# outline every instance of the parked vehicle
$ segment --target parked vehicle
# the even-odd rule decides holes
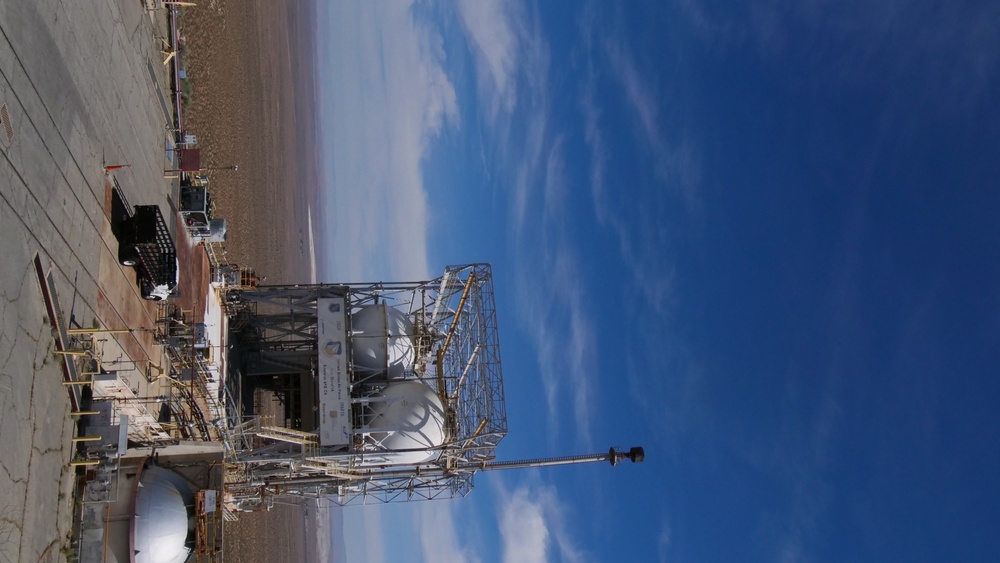
[[[177,287],[179,267],[174,243],[166,223],[158,206],[154,205],[136,205],[132,214],[120,222],[119,252],[118,259],[122,265],[136,268],[142,298],[150,300],[166,300]]]

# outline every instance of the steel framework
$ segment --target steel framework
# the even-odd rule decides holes
[[[349,314],[366,305],[384,304],[404,313],[413,324],[414,364],[407,369],[407,377],[425,383],[436,392],[446,410],[446,442],[437,448],[434,460],[420,465],[375,469],[361,465],[366,456],[378,448],[360,431],[346,450],[321,447],[309,440],[270,449],[272,453],[262,455],[260,449],[243,452],[242,460],[278,494],[331,494],[342,504],[426,499],[463,496],[472,489],[475,470],[495,458],[495,448],[508,432],[491,265],[482,263],[446,267],[441,277],[427,281],[330,284],[299,286],[262,286],[235,291],[228,301],[241,304],[231,314],[231,324],[253,341],[249,347],[283,369],[304,371],[314,369],[317,350],[317,300],[329,297],[346,297]],[[351,373],[354,428],[363,428],[362,404],[386,384]],[[278,435],[273,430],[257,434],[261,441]]]

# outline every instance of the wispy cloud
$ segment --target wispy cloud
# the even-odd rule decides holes
[[[558,499],[552,487],[535,483],[520,486],[509,492],[500,486],[501,493],[497,499],[503,561],[513,563],[543,562],[553,560],[576,562],[585,561],[585,554],[569,534],[565,507]]]
[[[477,60],[476,66],[480,92],[484,94],[488,101],[486,115],[490,122],[494,122],[501,111],[508,113],[514,110],[517,100],[517,88],[516,81],[521,50],[521,40],[519,27],[520,17],[517,12],[521,5],[515,2],[481,2],[474,0],[460,0],[457,5],[461,21],[468,37],[470,46]]]
[[[550,58],[549,47],[541,33],[538,14],[530,11],[520,2],[480,2],[473,0],[461,0],[457,5],[463,32],[474,58],[479,98],[484,101],[480,108],[493,143],[498,149],[500,160],[511,163],[510,181],[513,191],[512,217],[515,231],[521,230],[526,213],[526,207],[532,203],[528,193],[535,187],[544,164],[549,132],[549,110],[548,83]]]
[[[659,100],[653,94],[648,84],[640,77],[633,58],[618,41],[609,40],[605,42],[606,51],[611,63],[611,68],[615,70],[626,95],[626,100],[633,110],[638,120],[642,136],[656,155],[661,155],[667,152],[667,143],[660,128],[659,119]]]
[[[430,144],[445,127],[459,127],[457,94],[443,66],[445,58],[442,36],[435,28],[413,16],[409,2],[323,4],[321,11],[328,42],[321,47],[321,63],[332,71],[321,86],[324,102],[320,114],[325,123],[323,143],[328,159],[324,166],[331,195],[323,211],[324,233],[336,243],[324,246],[327,264],[337,271],[324,273],[342,279],[365,279],[378,278],[415,279],[428,276],[426,227],[430,218],[421,166]]]
[[[703,222],[701,163],[697,141],[689,136],[666,94],[669,77],[652,67],[648,54],[633,52],[635,43],[599,3],[591,2],[579,20],[581,76],[578,103],[587,155],[586,177],[593,210],[599,226],[615,240],[625,280],[618,303],[629,320],[632,347],[621,351],[621,375],[628,383],[628,394],[647,424],[647,429],[664,444],[675,444],[679,435],[713,436],[713,421],[705,400],[707,384],[704,369],[691,356],[675,317],[678,304],[678,247],[695,235]],[[645,182],[640,186],[623,183],[621,171],[622,162],[641,167],[644,173],[623,175],[631,181]],[[713,442],[707,441],[701,447],[711,451]]]
[[[827,479],[827,468],[830,462],[834,442],[838,438],[843,414],[840,404],[839,377],[835,372],[828,376],[816,408],[803,427],[800,422],[786,419],[786,423],[777,436],[768,436],[749,442],[764,451],[753,451],[748,454],[749,459],[756,460],[765,468],[788,486],[788,504],[780,513],[764,514],[760,528],[768,541],[773,541],[775,554],[779,561],[791,563],[812,560],[813,541],[822,535],[822,523],[835,494],[833,484]],[[785,402],[803,400],[796,393]]]
[[[488,503],[477,507],[463,501],[421,502],[348,509],[362,512],[361,518],[344,517],[347,542],[355,547],[348,554],[350,560],[367,561],[408,560],[434,562],[477,563],[483,560],[495,560],[489,547],[494,538],[498,541],[501,559],[506,562],[517,563],[549,561],[582,562],[590,559],[572,533],[572,514],[558,496],[555,488],[538,480],[541,474],[538,470],[520,474],[527,477],[511,490],[499,476],[492,478],[489,490],[477,494],[492,494],[492,506]],[[486,509],[485,529],[481,529],[479,509]],[[386,547],[371,544],[384,541]]]
[[[587,295],[587,289],[581,282],[584,277],[576,245],[567,231],[568,216],[566,202],[568,188],[563,153],[563,141],[561,135],[553,140],[545,168],[543,191],[543,240],[547,241],[546,255],[548,286],[543,292],[546,298],[558,308],[558,316],[541,325],[550,334],[538,336],[549,352],[545,357],[553,364],[544,366],[542,377],[545,382],[550,413],[559,413],[559,397],[565,393],[571,396],[577,438],[586,447],[591,447],[591,423],[593,419],[592,394],[597,374],[595,367],[597,363],[596,351],[598,347],[595,321],[590,314],[592,300]],[[567,389],[561,393],[560,387]]]
[[[593,392],[597,375],[597,337],[596,322],[591,313],[592,299],[585,284],[582,259],[569,227],[571,219],[566,203],[568,191],[562,136],[544,142],[546,153],[529,173],[526,165],[520,169],[520,188],[514,192],[524,196],[512,210],[512,215],[521,223],[512,231],[512,243],[518,254],[516,281],[519,321],[536,346],[539,375],[545,392],[548,424],[552,440],[556,441],[568,407],[573,421],[574,438],[584,447],[592,446],[592,423],[594,419]]]
[[[592,446],[592,422],[595,416],[593,389],[597,375],[596,366],[597,335],[595,322],[588,312],[590,302],[586,289],[580,282],[582,275],[578,260],[570,250],[545,255],[551,262],[544,268],[544,275],[530,275],[521,271],[517,277],[518,313],[522,323],[536,346],[539,371],[546,397],[547,417],[551,440],[555,442],[559,434],[566,407],[570,407],[572,414],[574,439],[587,449]]]
[[[670,249],[671,231],[677,231],[680,227],[667,225],[668,217],[678,217],[678,212],[671,213],[670,194],[666,191],[644,201],[642,206],[620,197],[623,187],[615,185],[614,194],[608,192],[606,175],[607,151],[602,120],[603,110],[595,99],[596,79],[591,68],[581,94],[580,105],[584,126],[584,138],[589,150],[591,196],[595,214],[599,222],[613,233],[617,240],[623,263],[630,269],[635,287],[653,311],[663,315],[673,294],[674,272]],[[670,150],[655,124],[658,111],[633,71],[622,71],[630,83],[624,90],[633,92],[635,98],[630,102],[635,108],[643,134],[655,153],[666,159],[677,159],[665,156]],[[628,67],[632,63],[618,61]],[[686,191],[694,193],[694,186]],[[689,200],[693,201],[697,198],[692,195]]]
[[[351,512],[343,518],[343,536],[345,543],[341,551],[345,552],[349,561],[364,561],[372,563],[382,563],[386,561],[386,535],[383,528],[382,513],[377,506],[366,506],[347,509],[335,508],[333,510],[347,510]]]
[[[697,142],[685,130],[686,126],[677,119],[662,91],[661,72],[648,72],[648,60],[638,58],[632,51],[625,31],[615,25],[616,19],[597,17],[603,11],[592,2],[583,13],[579,27],[583,69],[578,104],[582,118],[584,141],[588,151],[590,193],[596,218],[617,240],[622,262],[633,283],[628,293],[641,296],[642,309],[656,313],[658,323],[668,320],[675,293],[676,270],[674,253],[675,241],[685,239],[702,223],[701,164]],[[646,186],[622,184],[608,174],[613,174],[623,132],[631,134],[635,142],[628,156],[653,173],[644,175]],[[628,115],[628,120],[610,122],[608,116]],[[662,332],[662,326],[647,328],[652,332]],[[626,197],[629,193],[642,194],[641,198]],[[608,143],[609,135],[613,135],[615,143]]]
[[[549,531],[544,516],[543,507],[539,499],[529,498],[525,490],[518,490],[505,506],[501,506],[500,525],[503,542],[503,561],[529,563],[546,561],[550,543]]]
[[[793,59],[822,71],[821,75],[839,88],[878,84],[876,97],[888,99],[889,105],[907,116],[917,111],[969,117],[988,108],[996,96],[997,83],[995,70],[1000,60],[1000,4],[985,2],[974,6],[964,3],[941,4],[932,0],[871,2],[844,2],[829,0],[806,0],[791,3],[780,0],[766,0],[745,4],[730,10],[705,8],[708,4],[694,0],[682,0],[677,3],[678,13],[703,42],[715,49],[754,51],[763,58],[786,63]]]
[[[590,315],[580,256],[568,227],[566,166],[564,154],[564,134],[551,129],[551,93],[548,85],[550,50],[540,28],[539,15],[516,2],[490,3],[469,1],[458,4],[462,27],[475,60],[480,98],[487,101],[482,111],[492,143],[497,146],[509,186],[510,241],[515,253],[520,325],[534,337],[539,373],[546,395],[548,423],[555,436],[568,406],[572,413],[575,435],[582,444],[590,446],[596,358],[596,331]],[[568,404],[560,399],[568,394],[572,399]]]
[[[538,110],[525,117],[524,137],[518,140],[519,150],[509,158],[517,163],[512,168],[512,181],[513,199],[510,209],[512,234],[517,239],[522,239],[526,236],[523,229],[531,207],[537,204],[533,192],[539,186],[547,142],[547,129],[548,119],[547,110]]]
[[[591,196],[594,202],[595,215],[600,223],[605,224],[611,223],[615,230],[620,233],[624,227],[613,215],[608,212],[610,208],[604,204],[607,198],[605,180],[605,172],[607,165],[607,155],[606,144],[603,131],[601,127],[601,111],[595,99],[595,81],[593,65],[589,67],[580,103],[584,124],[584,139],[590,151],[590,168]]]
[[[660,108],[667,102],[645,78],[648,74],[640,72],[635,59],[621,39],[610,35],[604,42],[604,49],[612,70],[625,95],[624,99],[635,118],[639,137],[651,155],[654,174],[665,188],[680,195],[689,213],[700,212],[701,200],[699,189],[699,165],[691,141],[686,140],[682,131],[676,123],[677,130],[665,130],[666,125],[660,115]]]
[[[660,531],[657,540],[657,551],[659,561],[667,563],[673,539],[673,534],[671,525],[669,519],[664,518],[661,520]]]
[[[458,563],[474,563],[481,560],[470,547],[461,544],[458,531],[459,524],[456,520],[457,514],[462,509],[454,504],[435,502],[427,502],[415,507],[415,524],[419,533],[424,561],[432,562],[443,561]],[[468,525],[467,521],[460,525]]]

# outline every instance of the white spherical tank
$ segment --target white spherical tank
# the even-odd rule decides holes
[[[391,452],[379,453],[391,464],[420,464],[434,459],[438,453],[434,449],[445,442],[445,411],[440,399],[433,389],[422,383],[414,381],[389,383],[371,403],[372,416],[368,424],[369,436]]]
[[[412,322],[403,312],[383,304],[363,306],[352,314],[351,323],[352,333],[351,338],[354,368],[361,376],[383,375],[389,379],[398,379],[404,377],[406,370],[413,366],[415,358],[414,346],[411,337],[414,331]]]
[[[143,471],[134,506],[134,525],[132,529],[131,545],[136,563],[182,563],[188,559],[190,552],[186,544],[189,528],[189,516],[183,494],[174,483],[177,478],[168,470],[153,465]]]

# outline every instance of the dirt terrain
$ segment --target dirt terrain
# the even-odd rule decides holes
[[[229,220],[229,238],[226,245],[232,262],[251,265],[271,283],[305,282],[308,275],[308,257],[303,254],[300,239],[306,228],[307,203],[316,199],[316,155],[314,10],[311,2],[217,0],[203,7],[185,9],[180,23],[183,40],[182,61],[189,83],[181,87],[189,101],[185,109],[185,128],[197,136],[203,169],[207,167],[218,215]]]

